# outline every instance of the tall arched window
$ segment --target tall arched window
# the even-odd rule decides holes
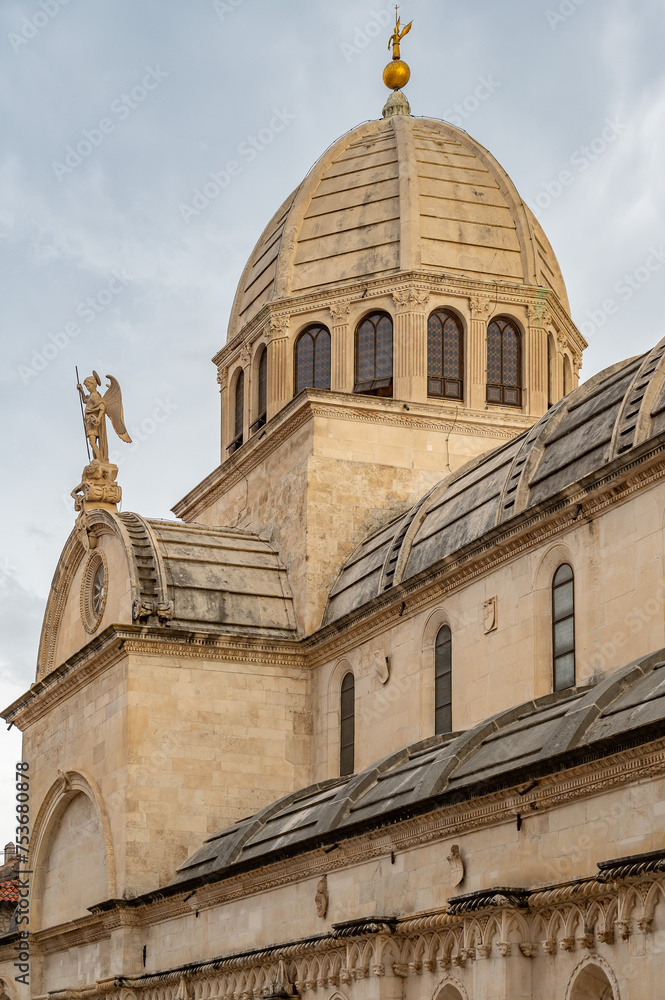
[[[355,685],[353,673],[348,672],[343,679],[341,687],[340,712],[340,776],[353,774],[354,768],[355,720]]]
[[[241,446],[243,442],[244,416],[244,372],[241,368],[237,377],[235,385],[234,404],[234,437],[226,450],[231,454]]]
[[[364,317],[356,331],[356,347],[354,392],[378,396],[392,396],[393,388],[393,327],[392,318],[385,312],[376,312]]]
[[[506,318],[498,318],[491,321],[488,327],[487,338],[487,401],[507,405],[522,406],[522,380],[521,337],[516,325]]]
[[[563,362],[563,391],[565,396],[572,391],[573,386],[572,373],[572,367],[570,359],[567,355],[564,355]]]
[[[435,645],[435,734],[443,734],[452,732],[452,641],[451,630],[449,626],[443,625],[437,635]]]
[[[296,342],[294,355],[295,367],[294,377],[295,395],[299,394],[304,388],[330,389],[331,367],[331,346],[330,333],[326,327],[319,325],[312,325],[302,332]]]
[[[430,316],[428,322],[428,396],[447,398],[458,400],[463,400],[464,358],[463,331],[462,325],[457,316],[445,310],[436,310]]]
[[[553,579],[552,590],[553,668],[553,689],[558,691],[575,685],[576,679],[575,675],[574,576],[571,566],[563,563],[556,571]]]
[[[258,365],[256,369],[257,375],[257,414],[256,418],[250,427],[250,433],[254,433],[266,424],[267,416],[267,380],[268,368],[267,364],[268,358],[267,348],[264,346],[261,350]]]

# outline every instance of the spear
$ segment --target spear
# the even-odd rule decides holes
[[[82,419],[84,428],[84,432],[88,457],[88,462],[92,461],[91,460],[90,449],[86,431],[85,426],[85,420],[82,397],[79,389],[79,399],[81,410]],[[78,366],[75,366],[75,369],[77,381],[77,388],[80,384],[80,380],[78,370]]]

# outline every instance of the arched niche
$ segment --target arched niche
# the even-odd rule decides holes
[[[458,980],[451,977],[439,984],[433,995],[432,1000],[468,1000],[468,995],[462,983]]]
[[[595,955],[593,958],[585,959],[575,970],[570,981],[565,1000],[620,1000],[617,982],[612,970],[606,962]]]
[[[88,908],[116,895],[115,866],[109,819],[99,789],[91,778],[79,772],[63,772],[48,792],[37,815],[32,835],[31,862],[34,873],[31,900],[31,931],[46,928],[88,915]]]
[[[454,622],[448,610],[442,606],[432,611],[425,622],[422,633],[420,655],[420,738],[425,739],[433,735],[435,731],[435,646],[437,637],[442,627],[446,625],[450,628],[454,646],[454,637],[455,633]]]
[[[351,673],[357,681],[357,671],[348,657],[343,657],[334,664],[329,676],[326,689],[326,708],[325,717],[327,721],[327,776],[334,777],[339,777],[340,737],[341,715],[341,687],[344,677]]]

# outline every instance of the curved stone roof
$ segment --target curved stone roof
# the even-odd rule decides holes
[[[503,788],[509,788],[556,772],[592,756],[601,757],[662,736],[665,711],[665,649],[625,667],[594,687],[554,693],[496,715],[466,732],[434,737],[398,751],[354,776],[321,782],[288,796],[214,836],[180,867],[176,881],[219,878],[227,869],[258,866],[285,854],[301,852],[415,815]]]
[[[268,542],[251,533],[228,528],[145,519],[134,513],[117,514],[131,542],[131,550],[141,590],[140,600],[143,605],[172,603],[172,624],[178,628],[225,629],[232,627],[250,627],[282,632],[295,630],[295,620],[286,571],[277,554]]]
[[[648,354],[619,363],[598,374],[555,404],[531,429],[500,448],[470,462],[436,486],[408,512],[364,541],[347,561],[331,591],[323,624],[335,621],[386,591],[460,552],[468,544],[487,540],[512,518],[549,501],[566,489],[590,478],[596,480],[601,469],[665,431],[665,338]]]
[[[112,624],[164,624],[174,628],[221,634],[235,632],[282,638],[295,638],[296,620],[286,570],[278,555],[268,542],[249,532],[234,529],[149,519],[130,512],[115,513],[93,508],[78,522],[64,547],[52,584],[43,622],[36,675],[42,677],[57,666],[56,657],[67,656],[58,645],[63,612],[69,600],[79,609],[79,595],[70,591],[77,572],[87,553],[86,533],[98,539],[105,535],[114,535],[124,548],[126,573],[117,591],[123,595],[111,613],[107,608],[99,624],[101,630]],[[113,574],[116,581],[118,576],[116,563]]]
[[[569,311],[566,290],[556,257],[539,223],[521,199],[512,181],[490,153],[462,130],[438,120],[397,116],[360,125],[341,138],[321,157],[295,192],[285,201],[266,228],[251,255],[239,283],[229,323],[229,339],[239,332],[268,302],[323,286],[416,270],[549,288],[555,292],[565,310]]]

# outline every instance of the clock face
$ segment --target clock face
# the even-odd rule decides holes
[[[98,628],[103,616],[107,594],[107,567],[106,560],[102,551],[97,549],[90,553],[83,573],[80,597],[81,620],[85,629],[88,633],[94,633]]]

